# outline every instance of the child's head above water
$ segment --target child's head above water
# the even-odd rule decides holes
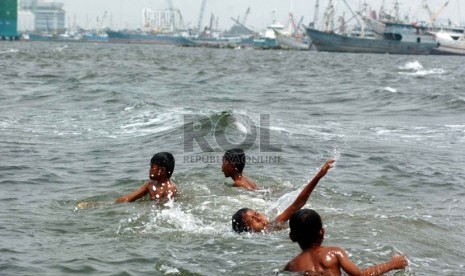
[[[232,227],[234,231],[238,233],[247,232],[260,232],[268,230],[269,226],[269,222],[266,217],[255,210],[248,208],[242,208],[235,213],[232,217]]]
[[[175,164],[175,160],[172,154],[168,152],[159,152],[154,155],[151,159],[150,166],[151,164],[151,178],[156,174],[152,175],[152,169],[156,166],[158,170],[155,173],[159,175],[163,170],[164,169],[166,173],[166,178],[170,178],[174,170]]]
[[[293,242],[297,242],[302,250],[307,249],[315,245],[320,245],[323,240],[324,232],[320,215],[316,211],[309,209],[302,209],[295,212],[291,217],[289,222],[290,232],[289,236]]]
[[[236,148],[226,151],[223,157],[223,171],[226,177],[233,176],[230,174],[238,173],[242,173],[243,170],[245,166],[246,161],[244,150],[237,148]]]
[[[243,219],[244,214],[250,209],[247,208],[243,208],[239,210],[232,216],[232,227],[235,232],[240,233],[248,230],[248,228]]]

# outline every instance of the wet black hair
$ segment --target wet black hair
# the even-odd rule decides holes
[[[238,172],[242,172],[246,162],[245,154],[243,150],[239,148],[235,148],[226,151],[222,159],[230,163],[234,164]]]
[[[170,178],[174,170],[175,164],[175,160],[172,154],[168,152],[159,152],[154,155],[151,159],[151,165],[155,164],[161,167],[167,168],[166,169],[168,178]]]
[[[249,210],[251,210],[248,208],[243,208],[239,210],[232,216],[232,227],[235,232],[240,233],[244,232],[245,231],[249,231],[249,227],[245,224],[243,217],[245,213]]]
[[[315,211],[311,209],[302,209],[292,214],[289,222],[290,230],[290,237],[293,242],[297,242],[302,250],[310,248],[311,246],[319,244],[321,242],[321,238],[320,231],[322,227],[322,223],[320,215]]]

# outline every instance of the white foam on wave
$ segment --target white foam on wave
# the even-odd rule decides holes
[[[17,53],[20,51],[17,49],[7,49],[9,50],[1,51],[0,50],[0,54],[8,54],[13,53]]]
[[[445,125],[445,127],[453,129],[461,129],[465,130],[465,125]]]
[[[245,134],[251,134],[254,128],[257,126],[258,120],[253,114],[250,114],[244,111],[239,111],[233,110],[232,116],[234,119],[234,126],[241,132]]]
[[[203,226],[200,220],[196,219],[193,214],[181,210],[179,203],[171,208],[165,209],[161,209],[156,208],[152,209],[149,223],[144,231],[150,231],[154,228],[158,228],[159,223],[164,227],[167,225],[171,226],[173,229],[182,230],[188,232],[192,232],[197,231]]]
[[[397,93],[398,91],[396,88],[386,87],[382,90],[393,93]]]
[[[402,72],[399,74],[414,76],[420,76],[437,75],[441,75],[445,73],[445,70],[438,68],[433,68],[435,69],[425,70],[421,70],[414,72],[409,73],[403,72]]]
[[[148,109],[144,105],[136,104],[127,106],[122,110],[123,122],[119,127],[123,134],[146,133],[161,132],[182,126],[185,122],[185,115],[197,115],[206,116],[208,115],[194,113],[190,110],[187,110],[183,107],[171,107],[167,108],[163,107],[157,107],[155,112],[153,109]]]
[[[154,114],[150,112],[145,113],[139,114],[133,117],[128,118],[126,123],[122,124],[120,127],[124,134],[142,133],[146,132],[149,133],[158,132],[162,132],[171,129],[177,125],[182,126],[182,116],[179,114],[169,113],[167,112]]]
[[[165,275],[174,274],[180,274],[180,272],[177,268],[168,266],[167,265],[163,265],[158,269],[163,272],[164,272]]]
[[[422,77],[430,75],[441,75],[445,73],[446,72],[444,69],[440,68],[425,69],[421,63],[417,61],[412,61],[414,62],[408,62],[405,64],[401,66],[398,68],[404,72],[399,72],[399,74],[404,75],[420,77]]]
[[[422,70],[424,68],[422,64],[418,61],[414,61],[412,62],[408,62],[405,64],[399,67],[399,69],[404,70],[416,70],[414,71]]]
[[[69,47],[66,45],[65,45],[61,47],[58,47],[52,50],[54,52],[61,52],[67,48]]]
[[[219,234],[224,235],[230,235],[230,225],[226,224],[218,223],[218,221],[212,220],[205,221],[194,214],[192,209],[188,209],[179,203],[171,201],[163,206],[154,205],[153,204],[149,210],[145,209],[136,214],[132,214],[129,218],[121,220],[117,230],[117,234],[145,234],[174,233],[179,232],[183,234],[193,235],[206,235],[210,236]]]

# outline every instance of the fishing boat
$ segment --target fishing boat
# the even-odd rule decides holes
[[[431,12],[425,0],[424,0],[422,6],[423,8],[427,9],[430,15],[429,21],[409,22],[406,20],[401,20],[399,17],[399,5],[397,1],[394,8],[395,10],[395,16],[386,13],[382,7],[378,17],[374,11],[368,16],[363,17],[364,22],[370,27],[376,39],[398,39],[407,42],[421,42],[432,43],[436,42],[435,32],[449,32],[453,36],[461,36],[464,32],[464,26],[439,25],[435,22],[437,17],[445,6],[447,6],[448,1],[435,13]]]
[[[178,45],[181,46],[194,45],[194,43],[188,38],[178,34],[172,34],[154,33],[136,30],[136,31],[129,30],[125,31],[120,31],[106,30],[108,37],[108,42],[113,43],[127,43],[150,44]]]
[[[434,37],[431,33],[431,29],[425,26],[407,23],[397,22],[393,22],[383,21],[367,17],[365,20],[368,26],[372,31],[376,39],[388,39],[401,40],[405,42],[419,42],[434,43],[435,41]]]
[[[268,25],[264,33],[260,37],[256,38],[254,38],[253,43],[253,47],[256,49],[277,49],[280,47],[279,46],[277,42],[274,30],[276,30],[280,31],[284,29],[284,26],[280,24],[274,23],[275,24]]]
[[[281,49],[298,50],[309,50],[309,44],[303,42],[301,38],[297,37],[294,37],[290,35],[287,35],[279,31],[280,30],[273,29],[278,47],[283,48]]]
[[[82,41],[89,42],[96,42],[100,43],[104,42],[108,42],[108,36],[106,33],[94,32],[87,32],[82,35]]]
[[[418,55],[428,55],[436,45],[436,43],[416,42],[409,42],[393,39],[370,39],[337,34],[332,32],[323,32],[310,28],[306,29],[308,35],[312,41],[312,45],[319,51],[334,52],[368,53],[393,54]]]
[[[442,31],[435,33],[437,47],[433,49],[433,54],[446,55],[465,55],[465,35],[463,34],[457,37],[456,33],[452,33],[444,31]]]

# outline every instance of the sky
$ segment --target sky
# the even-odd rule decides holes
[[[294,14],[295,21],[299,22],[303,16],[303,23],[307,24],[313,20],[316,0],[206,0],[206,5],[201,26],[208,25],[212,12],[218,19],[218,27],[223,30],[228,29],[234,24],[230,17],[243,19],[247,9],[250,7],[250,13],[247,18],[245,25],[257,31],[265,29],[267,25],[272,24],[273,16],[278,23],[287,24],[289,11]],[[127,28],[134,29],[142,27],[142,20],[141,11],[145,8],[156,10],[165,10],[168,6],[169,0],[54,0],[64,4],[66,15],[67,25],[71,26],[75,23],[84,28],[92,28],[97,25],[97,21],[101,21],[103,14],[107,11],[107,16],[102,23],[102,28],[122,29]],[[171,0],[173,6],[181,11],[185,22],[192,28],[198,25],[202,0]],[[410,21],[419,20],[428,21],[428,13],[422,7],[422,0],[399,0],[400,4],[401,16],[409,14]],[[445,7],[438,18],[438,22],[449,18],[458,24],[465,21],[465,0],[449,0],[449,4]],[[345,0],[354,11],[360,10],[364,1],[377,11],[383,2],[387,10],[392,10],[394,0]],[[335,12],[336,18],[344,13],[346,21],[352,17],[343,0],[333,0],[336,5]],[[441,8],[448,0],[427,0],[428,4],[433,13]],[[320,0],[319,19],[322,19],[329,0]]]

